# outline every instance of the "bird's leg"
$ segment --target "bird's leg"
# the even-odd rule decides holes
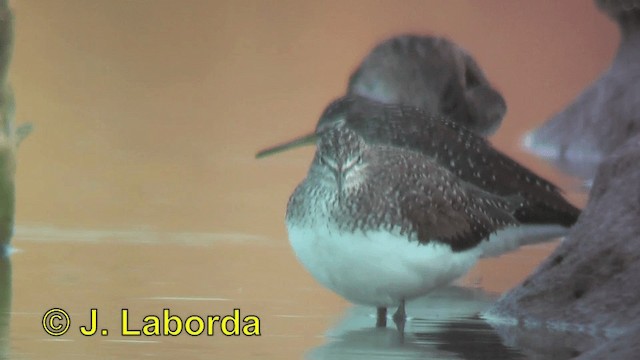
[[[404,330],[406,319],[405,304],[405,300],[403,299],[402,298],[401,302],[393,316],[394,323],[395,323],[397,328],[401,335],[402,337],[404,334]]]
[[[386,327],[387,323],[387,308],[385,307],[378,307],[377,310],[377,316],[376,327],[382,328]]]

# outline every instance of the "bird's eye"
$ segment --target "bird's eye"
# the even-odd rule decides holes
[[[362,155],[359,155],[356,160],[358,164],[362,164],[363,162],[363,160]]]
[[[325,165],[325,160],[323,156],[319,155],[318,158],[318,160],[321,165]]]

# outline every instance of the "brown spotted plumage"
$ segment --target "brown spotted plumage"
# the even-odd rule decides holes
[[[472,184],[485,191],[500,196],[518,195],[525,199],[526,204],[515,212],[515,216],[518,221],[528,224],[559,224],[567,227],[573,225],[580,213],[578,209],[565,200],[557,187],[491,146],[489,142],[481,137],[446,119],[429,114],[418,108],[399,105],[388,105],[357,96],[351,96],[337,99],[326,109],[316,128],[316,134],[321,134],[338,122],[353,130],[369,144],[376,144],[397,147],[418,152],[430,158],[462,180]]]
[[[398,231],[410,240],[426,243],[433,241],[447,244],[455,251],[462,251],[475,246],[489,235],[502,227],[519,223],[512,214],[522,203],[522,198],[517,196],[505,198],[488,193],[462,180],[430,158],[410,149],[377,144],[369,145],[358,134],[343,123],[334,123],[318,138],[318,149],[307,177],[291,197],[287,212],[287,222],[331,222],[336,228],[346,232],[365,231]],[[315,209],[327,210],[324,216],[319,216]]]

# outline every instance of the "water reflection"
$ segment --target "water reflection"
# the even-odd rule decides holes
[[[349,309],[339,324],[329,330],[326,335],[329,342],[307,353],[309,359],[337,359],[350,358],[379,359],[384,358],[409,359],[524,359],[524,355],[516,349],[503,344],[499,335],[478,314],[494,300],[494,296],[476,288],[449,287],[435,291],[431,294],[408,304],[407,311],[410,317],[406,327],[404,342],[394,328],[379,329],[374,327],[375,317],[373,308],[356,306]]]
[[[451,319],[441,324],[439,331],[435,332],[417,332],[416,335],[419,340],[425,343],[431,343],[436,345],[438,349],[443,350],[455,355],[455,358],[466,359],[521,359],[525,357],[517,348],[504,345],[500,337],[491,326],[487,323],[478,315],[474,315],[466,318]]]
[[[10,258],[7,256],[0,256],[0,359],[8,358],[10,347],[10,339],[9,341],[10,331],[11,304],[12,294],[12,270]]]
[[[407,310],[409,317],[403,340],[394,327],[382,328],[375,328],[375,309],[367,307],[355,306],[348,309],[340,322],[326,332],[327,343],[308,352],[306,358],[313,359],[506,359],[570,359],[576,357],[600,336],[606,335],[565,329],[514,323],[501,322],[496,319],[485,319],[482,313],[495,300],[495,296],[477,288],[466,288],[453,286],[435,291],[431,294],[408,304]]]

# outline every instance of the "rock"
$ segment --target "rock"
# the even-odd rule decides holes
[[[496,319],[507,319],[539,329],[555,329],[564,332],[561,337],[574,340],[563,341],[564,345],[570,343],[575,355],[583,354],[585,358],[600,358],[606,348],[621,352],[616,359],[637,358],[638,352],[627,353],[626,346],[633,343],[636,349],[639,343],[640,292],[640,133],[624,143],[599,166],[587,207],[564,241],[548,259],[524,282],[501,297],[487,313],[487,317],[497,323]],[[514,327],[503,327],[502,333],[522,332],[517,345],[526,347],[535,342],[524,338],[528,332]]]
[[[640,0],[596,0],[597,5],[620,25],[622,38],[618,52],[610,68],[569,106],[527,137],[524,144],[535,153],[552,161],[565,170],[588,179],[595,177],[586,209],[563,243],[527,280],[504,295],[486,314],[506,341],[526,350],[528,356],[548,358],[558,355],[583,359],[637,359],[640,350],[640,255]]]
[[[612,340],[581,356],[580,359],[585,360],[608,359],[637,359],[640,352],[640,326],[628,331]]]
[[[430,113],[442,115],[482,135],[490,135],[498,128],[506,112],[506,104],[500,93],[492,87],[479,66],[469,53],[454,43],[442,37],[406,35],[391,38],[377,45],[363,61],[356,71],[351,75],[348,87],[348,94],[355,94],[382,102],[409,105],[424,108]]]
[[[527,135],[524,142],[525,147],[532,152],[553,162],[565,171],[588,180],[592,179],[599,163],[619,145],[640,132],[640,65],[640,0],[597,0],[598,7],[619,23],[622,37],[618,51],[609,69],[596,81],[579,95],[569,106],[546,122],[543,126]]]
[[[640,2],[637,0],[595,0],[596,5],[603,11],[623,26],[630,26],[627,19],[634,16],[634,11],[640,10]],[[630,22],[633,24],[634,22]]]

